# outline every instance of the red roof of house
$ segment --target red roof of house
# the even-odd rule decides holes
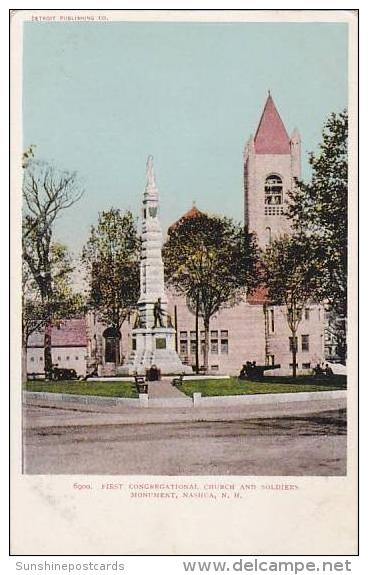
[[[267,288],[263,287],[259,287],[247,296],[247,303],[251,305],[262,305],[268,301],[268,292]]]
[[[53,326],[51,337],[52,347],[84,347],[87,345],[86,322],[85,318],[73,318],[61,322],[59,326]],[[34,332],[29,338],[28,347],[43,347],[44,332]]]
[[[290,153],[290,139],[280,116],[270,94],[269,93],[257,130],[254,141],[255,151],[258,154],[286,154]]]

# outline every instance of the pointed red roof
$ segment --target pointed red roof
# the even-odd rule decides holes
[[[194,204],[188,211],[169,227],[169,230],[174,229],[186,220],[191,219],[193,219],[202,215],[205,213],[200,210],[199,210]]]
[[[286,154],[290,153],[290,139],[280,116],[270,94],[269,93],[254,140],[255,148],[255,152],[258,154]]]
[[[189,219],[197,217],[203,214],[194,204],[180,219]]]

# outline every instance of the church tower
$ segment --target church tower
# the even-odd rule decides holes
[[[249,231],[256,234],[261,248],[266,247],[277,235],[290,232],[290,224],[285,215],[288,192],[292,188],[295,177],[300,179],[300,135],[295,129],[290,137],[287,132],[270,93],[269,93],[255,136],[251,136],[245,147],[244,154],[244,181],[245,223]]]

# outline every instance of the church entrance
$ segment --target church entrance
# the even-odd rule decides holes
[[[121,333],[117,328],[113,327],[109,327],[103,332],[104,342],[104,363],[113,363],[118,366],[120,362],[120,345]]]

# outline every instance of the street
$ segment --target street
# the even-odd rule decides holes
[[[91,413],[73,414],[74,419],[66,424],[67,414],[61,410],[29,405],[25,410],[24,451],[24,471],[28,474],[105,474],[132,475],[136,474],[155,475],[221,475],[340,476],[346,474],[346,410],[342,409],[311,413],[285,414],[275,417],[246,417],[233,420],[222,417],[218,420],[174,421],[143,421],[133,418],[119,421],[112,416],[110,424],[104,413],[104,420],[99,421],[96,415],[96,425],[90,423]]]

